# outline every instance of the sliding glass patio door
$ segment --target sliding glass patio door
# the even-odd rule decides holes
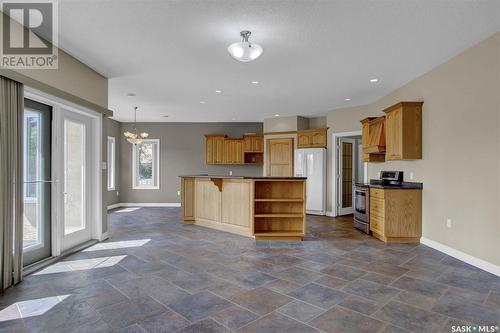
[[[52,124],[52,107],[29,99],[25,99],[23,134],[23,142],[24,202],[23,231],[23,265],[26,266],[51,256],[51,211],[52,173],[51,162],[52,154],[51,150],[52,142],[51,128]]]

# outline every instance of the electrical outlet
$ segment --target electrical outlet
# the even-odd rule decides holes
[[[232,171],[229,171],[229,175],[232,175],[233,174]]]
[[[412,172],[410,172],[409,179],[412,180],[414,179],[414,173]]]
[[[179,196],[181,195],[181,191],[179,189],[177,192],[178,197]]]
[[[449,218],[447,218],[446,223],[447,228],[451,228],[452,226],[452,220]]]
[[[116,192],[116,196],[119,196],[119,192],[117,190]]]

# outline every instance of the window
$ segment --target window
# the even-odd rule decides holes
[[[159,189],[159,139],[148,139],[139,144],[133,146],[133,189]]]
[[[115,138],[113,137],[108,137],[107,140],[107,187],[108,191],[111,190],[115,190]]]

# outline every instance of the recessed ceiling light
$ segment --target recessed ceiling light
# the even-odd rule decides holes
[[[346,98],[345,101],[351,101],[351,99],[350,98]]]
[[[252,81],[251,83],[255,85],[258,85],[259,83],[259,81]]]
[[[170,116],[168,115],[162,115],[163,118],[168,118]]]
[[[223,92],[220,90],[214,90],[216,91],[214,92],[219,94]]]
[[[276,117],[277,117],[281,116],[278,114],[273,115]]]
[[[233,121],[237,120],[235,119],[237,118],[232,118]]]
[[[134,97],[137,95],[134,93],[127,93],[126,96],[129,97]]]
[[[200,104],[205,104],[207,102],[203,101],[200,101]]]
[[[377,78],[373,78],[369,80],[371,81],[370,82],[374,83],[379,81],[378,80]]]

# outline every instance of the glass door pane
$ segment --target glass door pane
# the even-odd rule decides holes
[[[66,119],[64,121],[64,234],[67,235],[83,229],[85,229],[85,159],[85,124]]]
[[[51,256],[51,185],[51,129],[52,107],[31,100],[25,99],[24,121],[23,128],[23,143],[24,200],[23,231],[23,257],[24,265],[28,265]]]

